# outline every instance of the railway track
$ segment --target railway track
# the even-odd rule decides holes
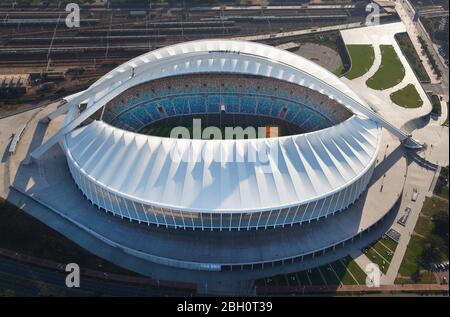
[[[310,21],[284,21],[283,16],[290,19],[292,15],[300,15],[310,12],[302,7],[277,7],[273,10],[258,7],[251,10],[238,10],[232,7],[227,8],[225,16],[218,10],[183,10],[179,8],[145,8],[147,15],[131,17],[130,8],[120,9],[95,8],[87,6],[82,9],[82,18],[91,18],[100,19],[97,25],[83,25],[79,28],[69,29],[62,26],[60,21],[59,27],[22,26],[18,29],[4,29],[0,27],[0,68],[42,69],[43,65],[47,66],[50,55],[50,67],[84,67],[90,70],[102,69],[102,62],[120,64],[129,59],[150,50],[184,41],[212,37],[227,37],[246,36],[258,34],[273,34],[317,26],[317,23]],[[32,17],[32,18],[66,16],[63,8],[54,7],[42,9],[43,7],[12,8],[4,7],[0,6],[0,21],[7,16],[15,18]],[[349,23],[358,18],[353,8],[340,9],[332,7],[325,10],[313,10],[315,15],[337,15],[341,14],[347,16]],[[233,16],[242,17],[233,20]],[[269,22],[268,18],[276,19]],[[335,24],[332,22],[321,25]]]

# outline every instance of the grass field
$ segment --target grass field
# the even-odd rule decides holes
[[[447,201],[443,199],[434,198],[426,197],[422,208],[421,214],[425,215],[426,216],[431,217],[437,213],[442,210],[446,210],[448,211],[449,206]]]
[[[401,82],[405,75],[405,70],[392,45],[380,45],[381,52],[382,56],[381,64],[379,68],[375,74],[370,78],[366,81],[366,85],[373,89],[379,90],[383,90],[394,86]]]
[[[390,99],[396,104],[402,107],[407,108],[417,108],[422,106],[423,102],[423,101],[420,97],[420,96],[415,87],[413,84],[408,84],[408,85],[401,89],[397,91],[390,94]]]
[[[435,196],[431,197],[426,197],[418,220],[414,229],[414,233],[412,236],[408,245],[398,273],[400,273],[395,283],[436,283],[436,279],[432,273],[426,270],[427,266],[423,259],[424,251],[427,246],[428,241],[435,241],[439,238],[438,231],[436,231],[435,219],[433,217],[446,211],[448,217],[448,200],[447,200]],[[448,260],[448,250],[445,250],[445,243],[443,243],[443,248],[438,250],[438,252],[442,258]],[[448,240],[448,230],[444,237],[439,237],[444,240]],[[434,238],[434,240],[429,240],[430,238]]]
[[[416,284],[414,283],[421,284],[435,284],[436,282],[436,278],[432,272],[424,271],[422,271],[418,277],[409,278],[399,277],[396,278],[394,283],[397,284]]]
[[[366,273],[353,261],[351,257],[348,256],[344,258],[316,268],[283,275],[278,275],[268,278],[260,279],[255,282],[257,286],[312,286],[319,285],[338,286],[342,284],[345,285],[365,285]]]
[[[164,127],[152,128],[146,128],[142,129],[139,133],[161,137],[170,137],[172,131],[175,126],[162,126]],[[194,138],[193,127],[192,125],[185,125],[187,126],[183,126],[189,131],[189,138]],[[256,138],[262,137],[257,134],[259,133],[258,126],[245,126],[241,128],[245,129],[244,130],[248,127],[252,127],[256,133]],[[222,139],[226,139],[227,137],[225,127],[219,127],[219,128],[221,132]],[[283,136],[281,127],[276,127],[278,128],[277,133],[278,136]],[[244,136],[245,139],[250,138],[254,138],[249,136]],[[202,134],[204,130],[206,126],[201,128]],[[266,137],[266,135],[263,136]]]
[[[332,72],[337,76],[339,76],[343,74],[345,70],[345,68],[343,64],[341,63],[337,69]]]
[[[409,277],[415,273],[420,269],[419,259],[423,249],[422,238],[416,235],[413,235],[410,240],[406,252],[399,270],[399,274],[404,277]]]
[[[370,45],[347,45],[347,49],[349,53],[351,61],[351,68],[345,77],[349,79],[354,79],[360,77],[366,73],[370,69],[373,64],[375,56],[374,55],[374,48]]]
[[[433,225],[432,224],[432,220],[428,217],[421,215],[418,220],[414,229],[415,233],[416,233],[422,236],[425,236],[431,233]]]
[[[394,253],[397,247],[397,243],[388,237],[383,238],[378,240],[366,248],[363,249],[363,253],[374,263],[378,265],[380,269],[383,273],[386,273],[388,269]]]

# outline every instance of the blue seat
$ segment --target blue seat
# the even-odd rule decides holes
[[[327,126],[327,122],[326,122],[325,118],[324,118],[317,114],[314,114],[309,120],[308,119],[302,127],[310,131],[314,131],[320,129],[321,129]]]
[[[111,111],[108,109],[109,110],[104,111],[102,119],[107,122],[112,122],[115,117],[116,117],[115,113]]]
[[[140,129],[140,128],[145,124],[139,120],[135,117],[131,111],[125,113],[120,116],[120,120],[124,121],[125,124],[131,127],[136,131]]]
[[[240,112],[243,113],[255,113],[256,109],[256,101],[254,97],[245,96],[241,98],[240,108]]]
[[[118,115],[126,110],[128,107],[125,103],[119,102],[111,107],[111,110],[117,115]]]
[[[285,101],[278,99],[276,99],[272,104],[271,115],[275,117],[279,117],[281,111],[285,104]]]
[[[190,104],[191,112],[194,113],[206,113],[205,98],[201,96],[195,96],[190,98]]]
[[[190,112],[188,99],[187,98],[189,97],[177,97],[173,99],[173,102],[176,114],[189,114]]]
[[[208,111],[209,112],[220,112],[220,96],[216,95],[209,95],[207,99]]]
[[[162,106],[167,114],[167,115],[172,116],[173,116],[176,114],[171,100],[167,99],[163,99],[159,100],[160,107],[161,106]]]
[[[157,104],[154,102],[149,102],[144,105],[144,107],[146,110],[150,115],[153,119],[154,120],[156,120],[160,118],[160,114],[157,108]]]
[[[115,126],[121,129],[122,129],[126,130],[130,128],[129,126],[125,124],[125,121],[119,118],[120,119],[117,119],[111,122],[115,125],[113,126]]]
[[[292,103],[288,103],[287,106],[287,112],[285,116],[285,120],[291,122],[292,122],[299,111],[299,109],[298,105]]]
[[[302,123],[298,123],[302,128],[311,131],[315,130],[318,126],[323,124],[324,122],[325,124],[324,118],[323,118],[317,113],[305,107],[304,110],[304,118]]]
[[[239,98],[235,96],[229,95],[224,95],[223,98],[223,102],[225,106],[226,110],[226,112],[230,112],[237,113],[239,112]]]
[[[128,108],[131,108],[142,102],[141,99],[135,97],[133,98],[132,98],[129,100],[127,106],[128,104]]]
[[[299,110],[292,122],[300,126],[312,115],[311,111],[307,110],[305,107],[301,106],[300,106]]]
[[[152,98],[148,92],[143,92],[142,97],[142,101],[145,102],[151,100],[149,99],[153,99]]]
[[[271,113],[271,103],[272,103],[270,98],[259,98],[258,101],[257,113],[261,114],[270,115]]]
[[[142,122],[145,124],[147,124],[153,121],[152,117],[150,116],[142,106],[138,106],[133,110],[133,114]]]

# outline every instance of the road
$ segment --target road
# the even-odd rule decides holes
[[[330,26],[322,27],[318,27],[309,29],[305,29],[293,31],[281,32],[274,34],[267,34],[248,36],[235,37],[232,39],[236,40],[255,41],[260,41],[278,39],[283,38],[303,35],[323,32],[340,30],[361,27],[363,23],[357,22],[353,23],[349,23]]]
[[[432,80],[432,85],[427,86],[435,92],[444,96],[445,100],[449,101],[449,77],[448,68],[443,64],[438,52],[429,35],[420,20],[416,21],[413,21],[415,11],[409,0],[396,1],[396,10],[405,25],[417,51],[422,60],[428,60],[422,53],[420,48],[416,47],[416,37],[420,36],[424,39],[442,72],[442,76],[440,80],[440,85],[436,85]],[[429,63],[423,63],[428,73]],[[415,30],[410,30],[412,28]]]

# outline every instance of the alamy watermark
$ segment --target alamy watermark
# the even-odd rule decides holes
[[[369,13],[366,17],[365,25],[368,26],[380,25],[380,8],[378,4],[372,2],[372,3],[367,4],[365,11]]]
[[[65,10],[68,14],[66,17],[65,22],[67,27],[70,28],[79,28],[80,26],[80,8],[78,4],[74,3],[69,3],[68,5],[67,3]]]
[[[76,3],[67,3],[65,10],[68,14],[65,20],[67,28],[80,28],[80,6]],[[380,25],[380,8],[378,4],[373,2],[366,5],[365,11],[370,14],[366,15],[365,25],[367,26]]]
[[[79,288],[80,286],[80,268],[78,264],[76,263],[70,263],[66,265],[65,270],[65,271],[70,273],[66,275],[65,283],[68,288]]]
[[[272,171],[274,167],[278,166],[278,144],[274,141],[269,140],[271,136],[278,136],[278,127],[274,126],[260,127],[256,128],[251,126],[245,128],[238,126],[224,128],[225,134],[217,127],[209,126],[202,130],[201,119],[193,119],[192,130],[192,135],[188,128],[181,126],[176,127],[171,130],[170,138],[183,139],[224,140],[224,142],[229,142],[229,140],[243,140],[239,145],[224,147],[217,147],[197,146],[188,151],[181,145],[172,147],[169,154],[172,160],[176,162],[208,162],[227,163],[234,162],[243,163],[248,162],[255,163],[264,173],[268,173]],[[250,139],[258,139],[256,142]]]
[[[370,263],[365,266],[365,273],[367,274],[366,279],[366,285],[367,287],[376,288],[380,286],[380,283],[381,273],[378,265],[374,263]]]

